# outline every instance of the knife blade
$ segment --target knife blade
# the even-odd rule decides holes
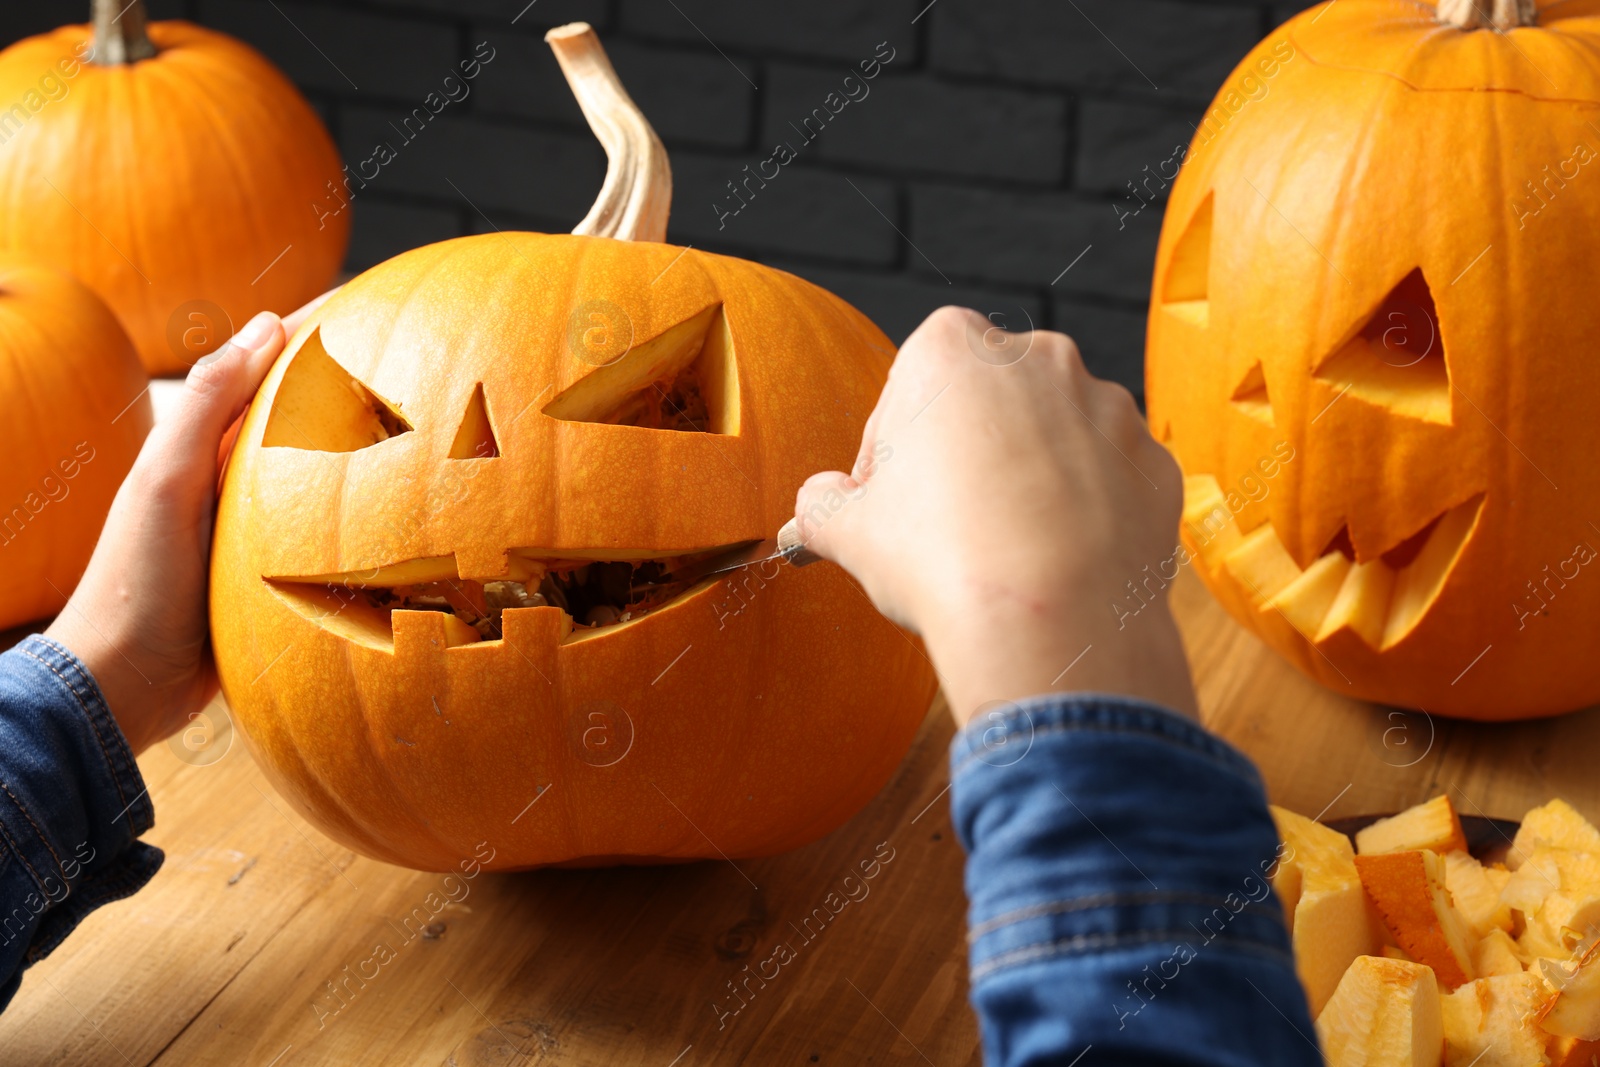
[[[791,518],[779,531],[776,537],[742,544],[717,555],[699,561],[672,573],[668,580],[674,584],[695,584],[705,578],[780,559],[793,566],[804,567],[822,558],[807,548],[800,536],[796,520]]]

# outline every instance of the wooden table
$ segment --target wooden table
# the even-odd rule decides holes
[[[945,753],[952,727],[938,702],[892,784],[850,824],[809,848],[767,861],[658,868],[479,876],[423,936],[406,937],[400,920],[441,889],[441,879],[360,858],[320,836],[273,794],[240,744],[211,766],[190,766],[161,745],[140,760],[159,819],[148,839],[167,850],[167,864],[145,892],[96,912],[52,957],[27,973],[21,992],[0,1020],[0,1064],[222,1064],[257,1067],[323,1064],[579,1065],[685,1067],[709,1064],[981,1064],[975,1025],[966,1006],[961,851],[947,817]],[[1174,592],[1207,722],[1261,763],[1275,801],[1305,813],[1335,816],[1393,810],[1447,790],[1463,812],[1513,817],[1555,794],[1600,814],[1599,717],[1596,712],[1507,727],[1430,721],[1341,698],[1301,678],[1228,618],[1189,575]],[[851,904],[763,988],[751,981],[746,1007],[719,1022],[719,1011],[738,1005],[728,987],[885,841],[894,852],[863,900]]]

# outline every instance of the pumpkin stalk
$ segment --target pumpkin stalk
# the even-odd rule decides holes
[[[1500,31],[1536,25],[1538,17],[1536,0],[1438,0],[1436,10],[1439,21],[1462,30],[1490,28]]]
[[[573,230],[574,234],[660,242],[665,240],[671,203],[672,181],[666,150],[646,118],[627,93],[592,28],[587,23],[572,23],[549,31],[546,37],[590,126],[609,157],[607,173],[598,198],[584,220]]]
[[[144,0],[92,0],[92,60],[96,65],[109,66],[127,65],[155,56],[158,52],[147,33],[147,15]]]

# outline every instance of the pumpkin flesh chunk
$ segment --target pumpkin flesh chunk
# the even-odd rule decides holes
[[[1435,853],[1420,850],[1376,855],[1356,855],[1354,862],[1363,886],[1394,941],[1414,959],[1431,967],[1443,987],[1451,990],[1474,979],[1470,929],[1457,912],[1445,884],[1445,864]]]
[[[1315,1024],[1329,1067],[1437,1067],[1444,1044],[1444,1030],[1439,993],[1434,974],[1427,966],[1403,960],[1363,955],[1351,963],[1330,1000],[1316,1018]]]
[[[1537,1018],[1540,1026],[1546,1033],[1586,1041],[1600,1041],[1600,942],[1595,942],[1575,961],[1567,962],[1545,958],[1539,961],[1541,974],[1553,992],[1540,1005]]]
[[[1284,908],[1292,939],[1296,967],[1313,1015],[1320,1013],[1354,961],[1373,952],[1376,944],[1366,898],[1354,861],[1354,853],[1349,838],[1304,816],[1276,806],[1268,807],[1284,846],[1272,877],[1273,886]]]
[[[1429,801],[1412,807],[1394,816],[1378,820],[1355,835],[1356,850],[1365,856],[1416,850],[1426,850],[1438,853],[1467,852],[1467,842],[1457,813],[1447,795],[1442,794]]]
[[[436,612],[445,616],[448,646],[501,639],[505,612],[522,609],[557,609],[564,615],[563,635],[574,636],[628,623],[667,605],[694,591],[674,578],[684,568],[724,550],[718,549],[671,555],[608,552],[637,558],[603,559],[534,557],[526,549],[508,552],[508,573],[504,578],[481,581],[459,577],[455,556],[418,559],[366,571],[266,579],[268,586],[297,613],[357,643],[393,652],[393,612]]]
[[[1451,993],[1440,997],[1444,1029],[1446,1067],[1537,1067],[1548,1062],[1546,1055],[1547,1036],[1535,1023],[1534,1014],[1543,996],[1544,984],[1536,974],[1525,972],[1477,979],[1464,984]]]

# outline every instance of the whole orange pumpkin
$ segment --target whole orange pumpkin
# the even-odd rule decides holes
[[[348,242],[350,211],[328,213],[329,184],[343,181],[340,158],[319,119],[296,89],[256,51],[229,37],[179,20],[146,25],[143,0],[94,0],[94,26],[71,26],[18,42],[0,54],[0,247],[24,250],[75,274],[111,305],[132,337],[150,373],[179,372],[226,339],[231,329],[264,308],[286,313],[331,286]]]
[[[1232,75],[1203,121],[1172,193],[1158,254],[1149,324],[1147,391],[1151,428],[1177,454],[1186,475],[1184,543],[1165,576],[1190,559],[1229,610],[1302,670],[1340,693],[1457,716],[1502,720],[1561,712],[1600,701],[1600,464],[1597,268],[1600,225],[1600,3],[1520,0],[1398,4],[1387,0],[1340,0],[1305,11],[1262,42]]]
[[[908,747],[935,688],[928,660],[837,567],[770,567],[682,588],[662,581],[682,558],[771,534],[791,515],[796,488],[812,471],[849,466],[891,358],[891,343],[859,313],[820,288],[757,264],[629,237],[664,233],[671,181],[663,152],[585,28],[554,31],[553,42],[614,164],[584,231],[616,237],[507,233],[458,239],[408,252],[352,280],[311,317],[270,374],[244,422],[219,504],[212,571],[212,635],[225,694],[258,760],[278,789],[329,835],[364,854],[419,868],[449,869],[487,841],[497,868],[750,857],[793,848],[838,826],[882,786]]]
[[[16,253],[0,252],[0,457],[0,629],[59,612],[89,561],[109,506],[153,422],[148,381],[126,334],[105,304],[72,278]]]

